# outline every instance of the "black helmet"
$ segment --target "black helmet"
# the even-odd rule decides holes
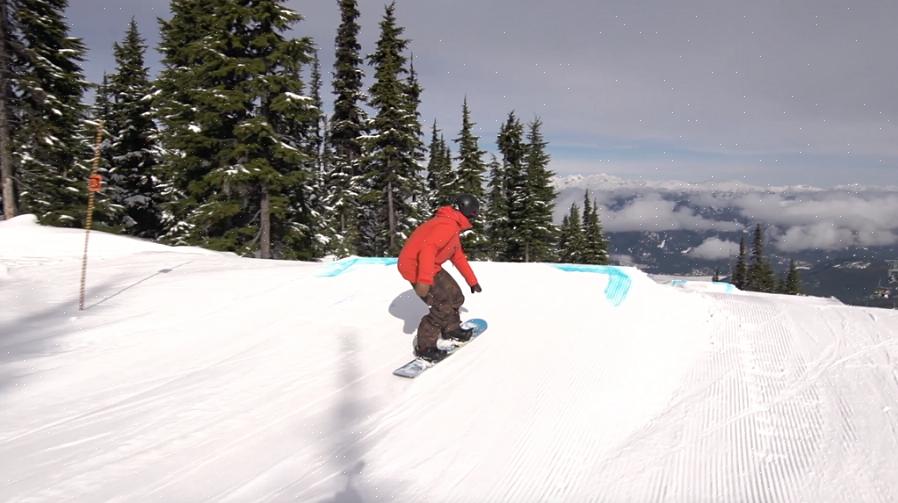
[[[454,203],[455,208],[461,212],[466,218],[471,219],[475,218],[479,211],[479,203],[475,197],[469,194],[461,194],[456,197]]]

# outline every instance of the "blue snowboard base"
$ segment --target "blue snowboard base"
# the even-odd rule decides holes
[[[429,362],[420,358],[415,358],[406,364],[393,371],[394,375],[407,378],[414,378],[438,363]],[[470,319],[461,324],[462,329],[473,328],[473,333],[471,339],[466,342],[457,342],[451,343],[452,347],[448,349],[449,353],[448,357],[462,347],[472,341],[485,331],[487,327],[487,322],[482,319]]]

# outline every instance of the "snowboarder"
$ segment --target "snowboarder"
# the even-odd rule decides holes
[[[431,309],[422,319],[418,327],[414,348],[417,357],[433,362],[446,358],[448,352],[437,347],[437,342],[440,337],[464,342],[470,339],[473,331],[461,329],[459,310],[465,298],[457,282],[441,266],[446,260],[450,260],[469,285],[472,293],[481,292],[481,287],[468,262],[460,241],[460,233],[472,228],[471,221],[476,218],[479,208],[478,200],[470,194],[461,194],[455,198],[453,204],[440,207],[433,218],[425,222],[413,231],[399,255],[397,266],[401,275],[412,284],[415,292]]]

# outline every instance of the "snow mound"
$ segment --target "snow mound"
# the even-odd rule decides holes
[[[5,263],[9,266],[37,265],[65,259],[81,258],[84,252],[86,231],[82,229],[52,227],[40,225],[34,215],[26,214],[0,222],[0,263]],[[89,236],[88,245],[89,258],[101,258],[105,259],[126,256],[144,252],[211,254],[218,253],[195,247],[172,247],[153,242],[148,240],[96,231],[92,231]]]
[[[413,381],[390,373],[410,359],[415,328],[427,309],[396,271],[394,259],[351,258],[329,263],[265,261],[192,251],[98,233],[97,249],[105,258],[89,265],[86,311],[77,310],[78,268],[69,257],[84,232],[8,222],[0,226],[0,265],[39,261],[44,266],[15,268],[0,286],[0,501],[311,501],[441,501],[828,502],[898,502],[898,312],[842,305],[823,299],[706,290],[720,286],[698,281],[663,284],[635,268],[554,264],[472,263],[484,292],[467,296],[461,317],[487,319],[490,328],[475,341]]]

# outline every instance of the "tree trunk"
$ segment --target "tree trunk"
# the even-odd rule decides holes
[[[10,219],[16,216],[17,212],[14,185],[14,169],[12,163],[8,107],[9,103],[7,99],[9,87],[8,76],[9,56],[7,52],[8,23],[7,0],[0,0],[0,185],[2,189],[4,219]]]
[[[260,225],[261,229],[260,246],[260,258],[265,259],[271,259],[271,253],[270,249],[271,243],[271,217],[269,191],[266,186],[262,185],[261,202],[261,208]]]
[[[396,245],[396,222],[392,188],[392,182],[388,182],[387,189],[388,214],[389,230],[389,250],[391,254],[397,254]]]

